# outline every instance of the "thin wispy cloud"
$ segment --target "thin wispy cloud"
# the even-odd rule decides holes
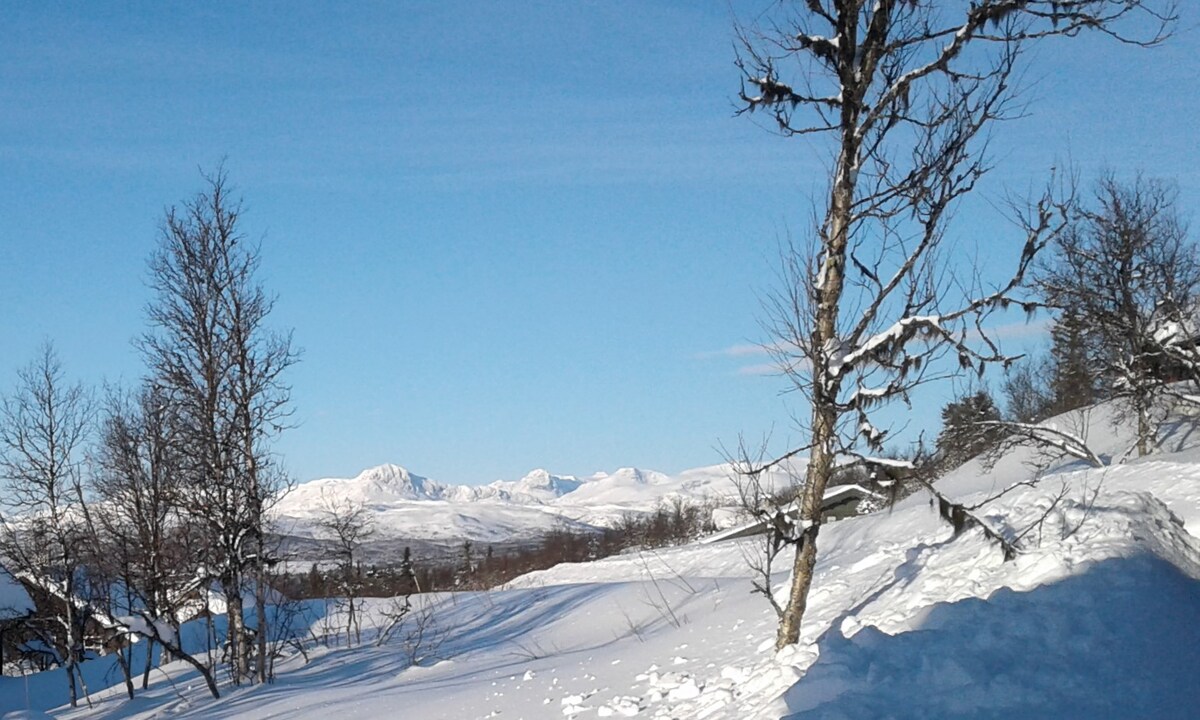
[[[781,367],[775,363],[760,363],[760,364],[746,365],[738,368],[735,374],[739,376],[749,376],[753,377],[770,376],[779,376],[782,372]]]
[[[783,343],[765,344],[739,343],[717,350],[704,351],[695,354],[694,358],[700,360],[716,360],[727,359],[747,362],[752,359],[763,358],[775,355],[786,347]],[[777,360],[768,362],[756,362],[741,365],[733,371],[735,375],[749,377],[778,376],[784,373],[784,368]],[[797,350],[794,346],[786,346],[790,354],[795,355]],[[793,363],[806,363],[808,362],[794,357]]]
[[[723,358],[737,358],[757,356],[761,356],[769,354],[768,346],[757,344],[743,343],[733,345],[719,350],[703,351],[695,354],[695,358],[700,359]]]

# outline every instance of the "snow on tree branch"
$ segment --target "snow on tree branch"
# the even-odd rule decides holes
[[[1067,455],[1084,460],[1097,469],[1105,467],[1108,463],[1091,449],[1083,438],[1073,433],[1068,432],[1050,424],[1040,423],[1028,423],[1004,421],[982,421],[976,424],[983,426],[1000,428],[1018,437],[1031,440],[1041,445],[1056,449]]]

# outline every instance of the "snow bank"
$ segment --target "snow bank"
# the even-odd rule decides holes
[[[1024,593],[1001,587],[986,599],[972,598],[931,606],[917,630],[891,635],[868,625],[851,636],[834,629],[819,642],[820,659],[784,694],[782,710],[787,718],[1020,718],[1025,717],[1084,718],[1191,718],[1200,704],[1200,686],[1195,675],[1200,665],[1200,586],[1172,564],[1150,554],[1097,561],[1079,573]]]
[[[898,566],[889,581],[873,591],[871,597],[831,623],[815,644],[815,659],[801,680],[786,691],[776,709],[789,718],[888,717],[1190,717],[1200,698],[1200,686],[1192,680],[1200,662],[1200,570],[1200,545],[1162,501],[1145,492],[1113,491],[1088,507],[1070,500],[1041,531],[1055,538],[1008,564],[935,564],[915,555],[911,566]]]

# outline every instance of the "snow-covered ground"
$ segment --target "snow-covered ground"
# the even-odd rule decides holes
[[[412,664],[402,631],[381,645],[314,651],[308,663],[293,655],[282,665],[275,685],[229,690],[220,701],[210,700],[191,672],[176,664],[155,675],[155,686],[130,703],[114,690],[96,694],[93,708],[56,712],[68,718],[277,718],[326,720],[330,717],[515,718],[952,718],[1195,718],[1200,711],[1200,479],[1200,448],[1189,423],[1171,428],[1162,453],[1098,470],[1059,460],[1036,487],[1020,486],[981,507],[977,513],[1023,548],[1016,561],[1004,563],[999,549],[975,530],[956,537],[919,494],[888,512],[833,523],[822,529],[817,574],[799,646],[774,653],[774,617],[763,597],[752,595],[746,556],[755,551],[754,541],[696,545],[551,568],[519,578],[501,590],[431,597],[429,633],[438,636]],[[938,483],[952,497],[976,503],[1032,475],[1033,450],[1017,450],[988,471],[971,462]],[[1119,459],[1132,442],[1126,433],[1113,430],[1104,411],[1059,420],[1065,429],[1084,430],[1097,453]],[[0,684],[0,708],[16,708],[16,678]],[[380,618],[388,603],[373,600],[367,616]]]

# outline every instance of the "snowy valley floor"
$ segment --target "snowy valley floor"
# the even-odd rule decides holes
[[[1178,427],[1161,454],[1097,471],[1063,463],[1036,487],[1017,488],[979,511],[995,528],[1020,540],[1024,552],[1011,563],[976,530],[954,537],[920,495],[885,513],[830,524],[821,532],[818,572],[799,646],[780,654],[771,652],[775,617],[763,597],[751,595],[746,555],[758,550],[753,542],[683,547],[557,567],[520,578],[501,591],[442,595],[434,600],[433,618],[444,639],[432,657],[410,667],[399,635],[384,645],[313,651],[309,663],[291,656],[272,686],[231,690],[219,701],[210,700],[195,676],[176,663],[157,675],[153,689],[128,702],[116,689],[96,694],[94,708],[53,713],[65,718],[286,718],[296,720],[404,717],[460,719],[637,717],[654,718],[1191,718],[1200,713],[1200,455],[1193,443]],[[1004,458],[991,472],[972,462],[939,482],[942,491],[958,499],[981,499],[1029,476],[1030,450]],[[1093,448],[1117,458],[1129,443],[1099,412],[1090,421]],[[24,707],[18,678],[0,684],[0,712]],[[1069,489],[1057,505],[1049,507],[1063,486]]]

